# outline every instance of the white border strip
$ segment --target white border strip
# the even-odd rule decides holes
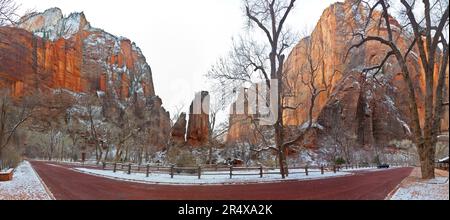
[[[31,165],[30,166],[37,177],[41,183],[44,188],[50,199],[51,200],[56,200],[56,199],[53,194],[42,179],[36,171],[33,166],[29,161],[25,161],[27,162]]]

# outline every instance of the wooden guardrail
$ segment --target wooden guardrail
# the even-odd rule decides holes
[[[162,166],[140,165],[128,163],[110,163],[104,162],[100,164],[102,170],[111,170],[114,172],[124,172],[131,175],[133,173],[138,173],[145,174],[148,178],[151,173],[164,174],[170,175],[171,178],[177,175],[192,176],[197,176],[199,180],[204,176],[216,176],[220,175],[222,176],[227,175],[231,179],[237,176],[259,176],[260,179],[267,175],[272,175],[281,174],[278,168],[265,167],[261,166],[257,167],[228,166],[224,165],[206,165],[194,167],[177,167],[173,165],[171,166]],[[336,173],[343,170],[367,168],[375,168],[378,166],[372,165],[349,164],[345,165],[304,166],[299,166],[289,167],[289,174],[303,174],[307,176],[313,173],[319,173],[323,175],[326,173]],[[394,166],[399,166],[401,165],[395,164]]]
[[[449,171],[449,164],[447,163],[436,163],[435,165],[436,169]]]

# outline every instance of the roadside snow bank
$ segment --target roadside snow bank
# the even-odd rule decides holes
[[[446,176],[439,176],[432,180],[420,180],[420,169],[415,169],[410,177],[409,177],[401,184],[396,192],[392,197],[391,200],[449,200],[449,189],[448,172]]]
[[[4,182],[0,182],[0,200],[50,200],[51,198],[47,193],[44,187],[28,161],[24,161],[15,169],[12,181]]]
[[[177,184],[184,185],[207,184],[239,184],[262,183],[286,181],[299,180],[308,180],[328,178],[352,175],[351,173],[345,172],[339,172],[335,173],[331,172],[326,172],[323,176],[319,170],[310,170],[308,177],[304,174],[292,174],[287,178],[283,180],[279,174],[264,174],[263,178],[260,178],[259,175],[241,175],[244,174],[255,174],[255,172],[235,171],[231,180],[228,172],[209,172],[203,173],[200,180],[196,175],[191,176],[183,175],[175,175],[173,179],[171,178],[169,174],[151,173],[147,178],[145,174],[135,173],[129,175],[123,171],[119,171],[115,173],[113,171],[82,168],[76,168],[77,171],[88,174],[114,179],[126,181],[154,184]],[[290,170],[293,172],[303,172],[299,170]]]

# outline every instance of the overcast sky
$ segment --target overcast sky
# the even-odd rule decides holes
[[[163,100],[165,107],[172,112],[183,103],[187,109],[196,92],[210,89],[204,76],[217,59],[227,53],[231,46],[231,38],[243,32],[245,27],[245,21],[241,7],[242,0],[145,0],[78,0],[74,1],[64,0],[15,0],[22,5],[22,10],[33,9],[39,12],[51,7],[60,7],[65,15],[75,12],[83,11],[93,27],[100,28],[115,35],[127,37],[136,43],[142,50],[153,71],[153,76],[156,92]],[[298,0],[288,23],[295,32],[303,33],[305,29],[312,30],[326,7],[339,0]]]

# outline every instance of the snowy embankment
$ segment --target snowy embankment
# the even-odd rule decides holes
[[[420,169],[416,168],[411,175],[401,183],[398,189],[395,193],[390,199],[393,200],[449,200],[449,182],[448,171],[446,174],[438,170],[436,179],[430,180],[420,180]]]
[[[229,177],[229,172],[206,172],[201,174],[201,179],[198,179],[198,175],[187,176],[189,175],[174,175],[173,180],[169,174],[155,173],[150,173],[149,177],[146,177],[146,174],[140,173],[127,174],[126,172],[120,171],[115,172],[108,170],[101,170],[81,168],[77,168],[75,170],[84,173],[108,178],[134,182],[153,184],[177,184],[184,185],[207,184],[228,184],[263,183],[298,180],[308,180],[328,178],[352,175],[352,173],[346,172],[339,172],[335,173],[331,172],[327,172],[322,175],[320,170],[310,170],[307,177],[305,173],[293,174],[289,175],[289,177],[283,180],[279,174],[264,174],[262,179],[261,177],[253,171],[252,172],[246,171],[234,171],[232,180]],[[291,172],[304,172],[304,170],[291,170]],[[276,172],[278,171],[272,170],[268,172]],[[244,174],[251,174],[249,175],[242,175]]]
[[[44,186],[37,175],[34,170],[31,166],[29,162],[25,161],[15,169],[12,181],[4,182],[0,182],[0,200],[51,200],[51,196],[47,192]]]

